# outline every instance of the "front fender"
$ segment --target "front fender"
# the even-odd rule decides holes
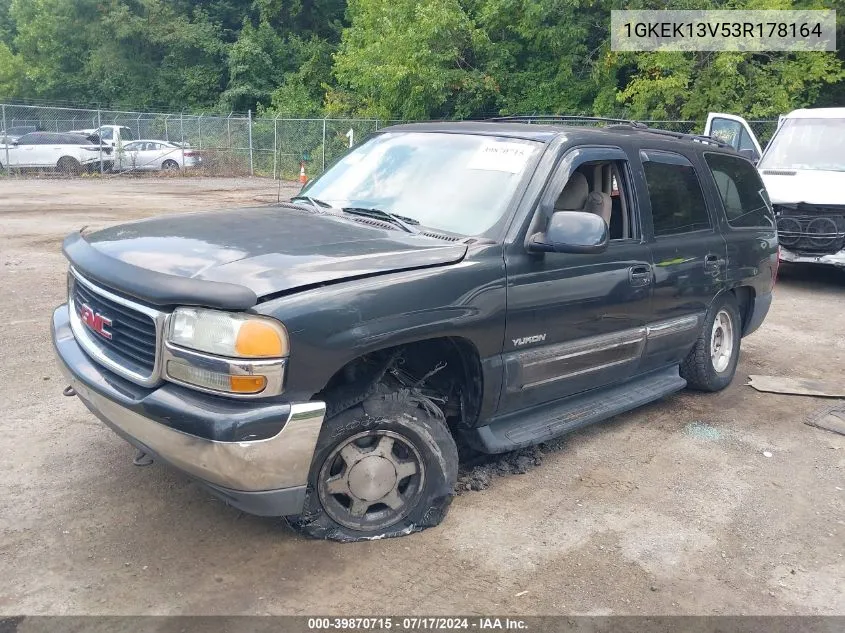
[[[280,297],[256,306],[255,311],[277,318],[284,323],[289,333],[291,352],[286,381],[286,397],[308,399],[323,388],[337,371],[349,362],[367,353],[402,344],[438,337],[461,337],[471,342],[478,351],[483,366],[502,368],[497,360],[501,352],[505,326],[506,294],[504,262],[500,245],[477,246],[462,262],[446,266],[394,273],[327,285]]]

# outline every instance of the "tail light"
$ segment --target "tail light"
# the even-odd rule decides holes
[[[199,155],[198,152],[190,151],[185,151],[184,154],[185,157],[195,157]]]

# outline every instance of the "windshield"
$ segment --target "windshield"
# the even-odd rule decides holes
[[[759,164],[759,168],[824,170],[831,171],[845,171],[845,119],[786,118],[776,133]]]
[[[324,201],[336,207],[377,208],[418,222],[428,228],[469,236],[478,236],[490,231],[504,216],[522,176],[534,155],[538,153],[540,143],[515,139],[461,134],[392,132],[377,135],[349,153],[303,190],[302,194]]]

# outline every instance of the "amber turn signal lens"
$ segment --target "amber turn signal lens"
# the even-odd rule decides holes
[[[245,321],[240,327],[235,344],[235,350],[238,355],[246,357],[283,357],[283,344],[280,336],[276,329],[270,325],[257,320]]]
[[[235,376],[233,375],[229,377],[230,379],[230,388],[233,393],[257,393],[264,389],[266,385],[266,378],[263,376]]]

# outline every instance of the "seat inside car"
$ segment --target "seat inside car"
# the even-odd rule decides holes
[[[595,165],[593,169],[586,168],[593,172],[593,186],[591,187],[586,176],[580,169],[575,171],[569,179],[558,198],[555,205],[555,211],[580,211],[593,213],[601,217],[609,226],[611,215],[612,203],[610,195],[602,190],[602,172],[605,165]]]

